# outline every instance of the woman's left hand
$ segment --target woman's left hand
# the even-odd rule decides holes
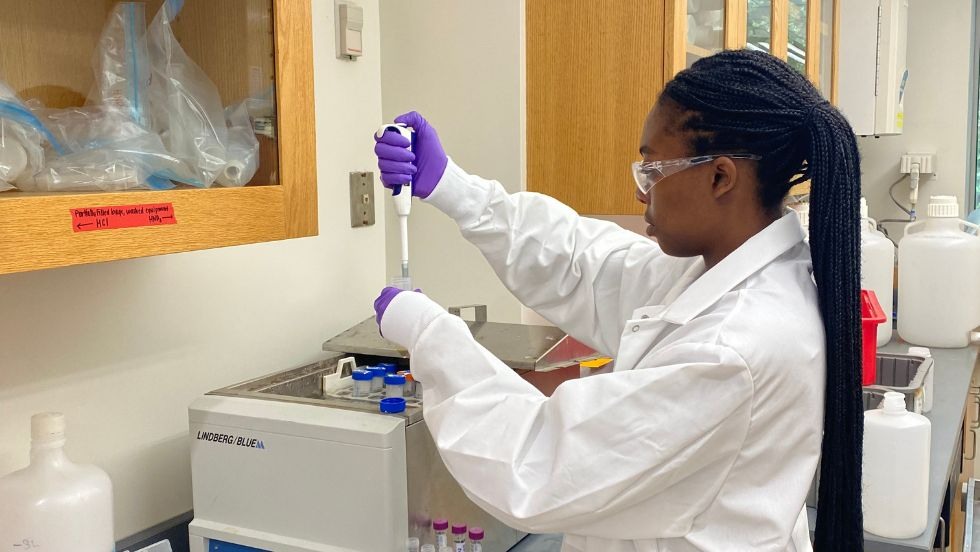
[[[376,314],[376,321],[379,326],[379,329],[386,310],[394,298],[399,294],[406,291],[402,289],[389,286],[384,288],[374,303],[374,307]],[[421,293],[421,289],[416,289],[414,292]]]

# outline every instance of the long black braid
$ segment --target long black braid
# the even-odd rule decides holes
[[[731,152],[746,152],[763,156],[758,167],[761,205],[769,211],[778,210],[793,183],[810,178],[810,245],[821,313],[826,335],[826,395],[815,548],[819,551],[863,551],[861,480],[863,413],[861,392],[860,285],[860,239],[859,216],[860,183],[859,156],[855,136],[846,120],[805,77],[772,55],[744,50],[723,52],[699,61],[669,82],[662,94],[686,113],[682,129],[690,134],[694,155]]]

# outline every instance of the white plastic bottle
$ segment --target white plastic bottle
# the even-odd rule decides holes
[[[65,434],[65,419],[61,413],[43,413],[31,417],[32,440],[30,456],[31,460],[29,467],[0,478],[0,546],[17,546],[11,550],[50,552],[112,552],[115,546],[113,530],[112,489],[108,475],[97,467],[73,464],[64,454]]]
[[[896,392],[886,392],[882,408],[865,412],[864,421],[863,497],[864,527],[866,531],[886,538],[903,539],[918,536],[925,530],[927,522],[928,482],[930,453],[931,423],[924,416],[907,411],[904,395]]]
[[[893,289],[895,262],[895,246],[884,234],[877,230],[875,221],[868,216],[868,206],[865,199],[861,198],[861,288],[873,291],[886,315],[885,322],[877,326],[877,346],[883,346],[890,341],[892,333]]]
[[[908,225],[899,246],[899,273],[898,334],[911,344],[932,347],[964,347],[968,345],[971,331],[980,323],[980,237],[967,232],[977,226],[958,218],[958,203],[954,196],[933,196],[928,206],[928,219]]]

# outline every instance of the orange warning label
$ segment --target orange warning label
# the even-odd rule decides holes
[[[170,225],[177,223],[172,203],[163,203],[159,204],[147,204],[76,208],[70,209],[72,220],[72,227],[74,232],[81,232],[150,226]]]

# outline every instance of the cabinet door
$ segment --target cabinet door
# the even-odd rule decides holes
[[[839,30],[840,0],[820,0],[820,31],[819,87],[824,96],[833,103],[837,104],[837,77]]]
[[[686,43],[686,67],[690,67],[697,60],[721,51],[725,46],[725,12],[726,4],[725,0],[686,0],[686,17],[684,18]]]
[[[598,3],[585,0],[526,0],[527,189],[553,196],[582,214],[640,214],[643,207],[636,201],[630,163],[637,160],[640,134],[645,117],[663,88],[665,71],[666,12],[664,0],[625,0],[618,2]]]
[[[746,18],[747,0],[670,0],[667,4],[667,19],[672,28],[668,30],[668,77],[685,68],[689,67],[697,60],[719,52],[725,49],[739,49],[745,47],[746,37]]]

